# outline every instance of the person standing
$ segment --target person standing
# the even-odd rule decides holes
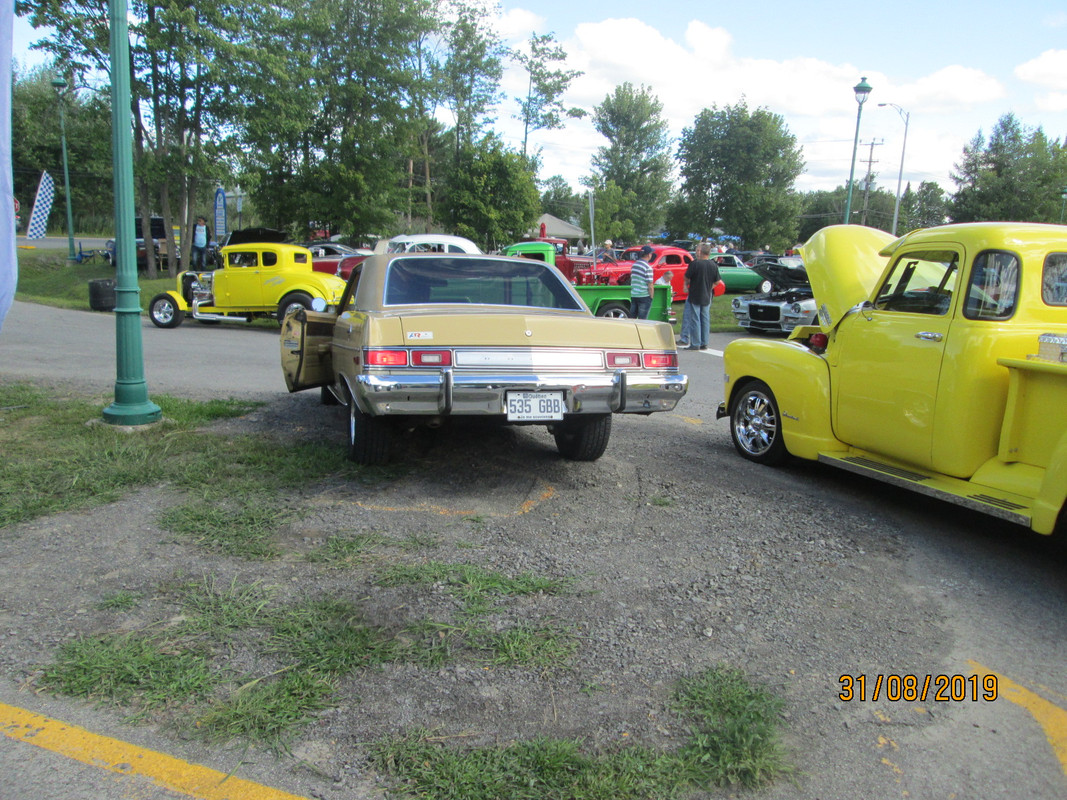
[[[651,308],[653,279],[653,270],[649,263],[655,254],[651,246],[645,245],[640,250],[638,260],[633,263],[630,275],[631,297],[631,318],[647,319]]]
[[[688,295],[687,303],[691,302],[692,318],[689,327],[690,338],[687,350],[707,350],[710,328],[710,308],[713,296],[714,286],[719,281],[719,273],[717,265],[709,259],[711,246],[702,242],[698,247],[696,260],[690,263],[686,271],[685,284]]]
[[[193,229],[192,243],[190,260],[192,269],[203,269],[206,264],[206,256],[207,248],[211,239],[211,231],[207,224],[206,218],[202,216],[198,216]]]

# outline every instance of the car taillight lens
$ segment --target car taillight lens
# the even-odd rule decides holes
[[[678,365],[677,353],[646,353],[644,356],[644,367],[650,369],[676,368]]]
[[[639,368],[641,364],[640,354],[633,352],[608,352],[606,355],[608,368]]]
[[[815,333],[810,336],[808,340],[809,346],[818,353],[824,353],[828,343],[828,335],[825,333]]]
[[[386,367],[395,366],[407,366],[408,362],[408,352],[405,350],[370,350],[366,352],[365,361],[366,365],[371,366],[382,366]]]
[[[411,361],[413,366],[419,366],[438,367],[451,366],[452,362],[451,350],[416,350],[411,352]]]

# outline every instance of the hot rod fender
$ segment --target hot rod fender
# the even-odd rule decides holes
[[[168,290],[163,294],[166,294],[174,300],[178,308],[184,312],[188,312],[191,310],[191,306],[178,291],[172,290]]]
[[[726,396],[726,410],[732,409],[737,393],[757,375],[771,390],[776,398],[781,419],[782,438],[788,452],[797,457],[816,460],[820,451],[845,450],[846,446],[834,437],[832,428],[829,366],[824,359],[798,343],[752,339],[745,338],[731,343],[725,350],[724,365],[727,383]]]
[[[1031,525],[1033,530],[1039,533],[1048,534],[1054,531],[1067,498],[1067,431],[1059,439],[1050,459],[1049,464],[1045,472],[1041,487],[1033,505]],[[1061,534],[1067,537],[1067,515],[1059,521],[1063,527]]]

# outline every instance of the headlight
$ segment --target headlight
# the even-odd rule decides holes
[[[790,307],[790,311],[794,314],[798,315],[802,313],[803,309],[799,303],[793,303]]]
[[[734,309],[738,309],[741,307],[741,303],[740,299],[735,297],[732,301],[732,306]]]

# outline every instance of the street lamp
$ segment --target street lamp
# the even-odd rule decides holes
[[[853,87],[858,107],[854,146],[851,163],[844,216],[844,223],[849,224],[850,219],[855,165],[858,146],[860,123],[862,108],[872,89],[863,76],[860,83]]]
[[[70,186],[68,166],[67,147],[65,135],[64,93],[68,83],[62,78],[57,76],[51,82],[59,97],[59,112],[61,131],[62,162],[63,166],[66,206],[67,229],[69,250],[68,260],[72,261],[76,260],[74,245]]]
[[[899,105],[892,103],[879,103],[880,107],[890,106],[897,110],[898,114],[903,120],[905,125],[899,172],[898,173],[898,182],[892,229],[891,233],[895,236],[897,232],[901,194],[902,175],[908,130],[910,118],[910,113],[901,108]]]
[[[1060,224],[1063,224],[1064,220],[1064,210],[1067,205],[1067,186],[1064,186],[1061,195],[1061,211]]]

